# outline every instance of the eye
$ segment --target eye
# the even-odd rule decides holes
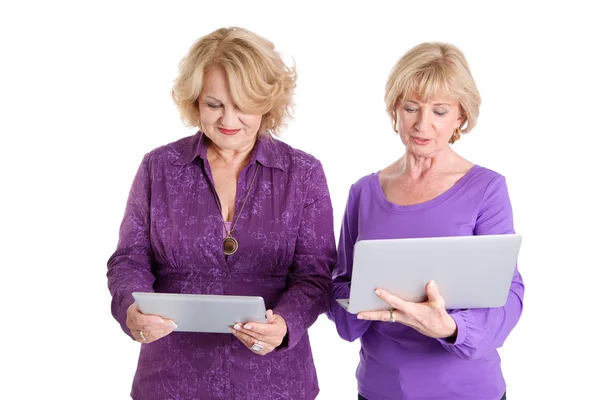
[[[435,114],[439,116],[445,116],[447,113],[447,111],[434,111]]]
[[[207,103],[206,104],[209,108],[216,109],[220,108],[223,105],[219,104],[215,104]]]
[[[406,107],[404,108],[406,112],[410,113],[414,113],[418,111],[418,109],[409,107]]]

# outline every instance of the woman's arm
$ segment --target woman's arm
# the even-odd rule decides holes
[[[490,351],[501,347],[509,334],[516,325],[521,315],[523,309],[524,287],[523,281],[516,266],[507,301],[503,307],[495,308],[459,310],[451,311],[450,315],[457,324],[457,334],[454,340],[438,339],[439,343],[448,351],[463,359],[475,359],[483,357]],[[512,209],[505,180],[503,176],[498,176],[489,183],[482,199],[474,231],[474,235],[510,234],[514,233]]]
[[[303,208],[293,260],[287,280],[287,289],[274,309],[274,313],[283,317],[287,325],[287,335],[282,344],[276,351],[283,351],[293,348],[301,339],[320,314],[326,311],[331,287],[331,271],[336,259],[335,241],[333,231],[333,215],[331,202],[325,175],[320,162],[316,161],[305,176],[308,187],[306,200]]]
[[[366,332],[370,325],[370,321],[363,320],[363,321],[357,319],[356,315],[347,312],[343,307],[338,304],[337,299],[348,299],[350,296],[350,284],[352,273],[352,267],[354,247],[358,236],[358,205],[353,196],[351,187],[348,198],[342,224],[338,250],[338,260],[333,273],[333,288],[329,308],[327,315],[331,320],[335,322],[338,333],[343,339],[351,342],[360,337]]]
[[[136,291],[145,292],[152,292],[155,278],[151,271],[152,253],[150,238],[150,193],[151,183],[149,171],[149,156],[147,153],[141,164],[134,179],[129,195],[123,220],[121,224],[117,249],[108,261],[108,269],[107,274],[109,290],[112,296],[111,310],[114,317],[119,323],[125,333],[134,338],[126,324],[127,320],[127,310],[134,300],[131,294]]]

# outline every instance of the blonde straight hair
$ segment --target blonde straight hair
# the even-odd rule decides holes
[[[481,100],[480,95],[465,57],[459,49],[451,44],[437,43],[422,43],[405,53],[395,65],[391,72],[386,85],[385,96],[386,109],[391,118],[398,103],[406,100],[411,94],[416,93],[425,101],[435,97],[457,99],[464,119],[460,127],[461,133],[467,133],[476,126]]]

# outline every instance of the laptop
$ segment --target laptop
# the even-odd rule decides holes
[[[373,291],[377,288],[382,288],[408,301],[417,302],[426,301],[425,285],[430,279],[435,281],[446,304],[446,309],[488,308],[501,307],[506,303],[522,240],[518,234],[449,237],[370,240],[361,240],[356,243],[354,249],[353,271],[351,280],[350,299],[341,299],[337,301],[350,313],[390,309],[389,305],[378,297]]]
[[[176,331],[185,332],[230,333],[228,329],[237,323],[254,322],[267,323],[265,304],[262,297],[254,296],[240,296],[218,295],[159,293],[133,292],[133,296],[142,313],[155,315],[174,320],[177,325]]]

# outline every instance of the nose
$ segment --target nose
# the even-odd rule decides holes
[[[415,129],[419,131],[426,131],[430,126],[430,118],[429,113],[424,110],[420,110],[419,113],[418,117],[415,123]]]
[[[238,117],[235,108],[231,107],[226,107],[224,110],[222,118],[222,125],[225,127],[232,128],[237,126]]]

